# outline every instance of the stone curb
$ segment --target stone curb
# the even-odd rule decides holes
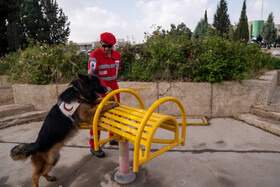
[[[261,117],[248,113],[244,114],[236,114],[234,117],[239,120],[243,121],[249,124],[262,129],[269,132],[274,134],[278,136],[280,136],[280,123],[279,123],[276,121],[268,120],[262,117]]]

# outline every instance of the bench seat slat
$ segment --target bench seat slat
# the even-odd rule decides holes
[[[130,110],[122,108],[123,107],[117,107],[107,112],[114,114],[125,117],[129,119],[131,119],[139,123],[141,123],[143,119],[144,115],[145,114],[140,113],[133,111],[135,112],[131,112]],[[156,124],[154,123],[160,119],[158,118],[156,118],[156,121],[152,115],[149,119],[149,121],[145,124],[152,127],[154,126],[152,125]],[[153,119],[155,120],[152,120]]]
[[[131,111],[135,111],[141,114],[141,116],[144,116],[145,115],[147,111],[146,110],[137,108],[130,106],[122,104],[120,104],[120,108],[125,109],[125,110],[128,109]],[[167,115],[156,113],[154,112],[151,116],[150,120],[155,121],[156,121],[161,118]]]
[[[121,116],[126,118],[131,119],[139,123],[142,121],[143,115],[142,117],[140,116],[135,115],[131,113],[127,113],[127,111],[122,111],[118,109],[115,109],[119,107],[117,107],[113,109],[112,109],[109,111],[107,111],[113,114],[117,114],[115,115]]]
[[[123,123],[121,124],[132,126],[138,129],[138,128],[140,124],[130,120],[120,117],[117,115],[112,114],[108,112],[107,112],[103,115],[106,119],[107,118],[120,122],[118,123]],[[149,132],[151,132],[152,128],[147,126],[145,126],[144,129],[144,131]],[[111,113],[111,110],[110,111]]]
[[[109,119],[107,118],[102,117],[100,120],[100,122],[107,123],[105,124],[111,125],[118,128],[124,132],[126,132],[134,136],[136,136],[137,132],[137,129],[135,128],[133,128],[127,125],[123,125],[123,124]],[[143,133],[142,136],[143,139],[144,137],[145,141],[148,137],[148,134],[147,133]]]
[[[136,110],[138,111],[134,110],[131,110],[131,108],[127,109],[129,108],[121,107],[115,107],[117,108],[113,108],[116,110],[127,113],[131,115],[133,115],[139,117],[140,119],[144,119],[143,118],[145,114],[145,111],[143,112]],[[164,117],[164,115],[157,117],[158,116],[154,116],[154,113],[150,116],[149,121],[154,122],[158,121],[161,117]]]
[[[124,137],[134,144],[135,140],[136,140],[136,136],[134,136],[117,128],[113,126],[111,126],[101,122],[99,122],[98,125],[106,129],[107,129],[112,132]],[[147,141],[143,138],[141,138],[140,143],[141,144],[145,146],[147,146]]]
[[[109,112],[115,114],[131,119],[137,121],[139,123],[141,123],[142,119],[143,119],[144,115],[143,116],[139,116],[142,114],[137,113],[133,113],[126,109],[120,107],[116,107],[116,108],[110,110]],[[161,127],[165,129],[170,131],[174,131],[175,128],[173,123],[171,121],[170,123],[166,122],[167,123],[161,124]],[[151,126],[152,127],[158,119],[153,121],[151,120],[152,116],[151,117],[147,123],[147,125]]]

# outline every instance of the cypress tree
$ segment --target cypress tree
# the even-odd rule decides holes
[[[192,40],[196,39],[200,39],[203,38],[206,34],[209,28],[207,15],[207,10],[205,10],[204,19],[201,19],[198,23],[192,35]]]
[[[264,24],[262,29],[261,34],[264,40],[264,43],[267,44],[267,45],[275,42],[277,37],[276,34],[277,36],[277,29],[275,27],[273,13],[271,12],[268,17],[267,21]]]
[[[230,40],[235,41],[235,34],[234,30],[233,25],[230,24],[229,27],[229,34],[228,35]]]
[[[216,30],[216,31],[221,37],[224,33],[227,34],[228,34],[229,30],[230,20],[229,21],[229,16],[227,12],[228,10],[227,6],[227,2],[224,0],[220,0],[220,2],[217,6],[217,10],[215,14],[214,13],[214,18],[213,25]]]
[[[207,33],[208,25],[204,19],[201,19],[198,23],[193,33],[192,38],[193,39],[199,39],[203,38],[206,34]]]
[[[241,14],[239,19],[239,23],[237,25],[236,31],[234,33],[235,36],[234,37],[235,41],[240,40],[245,40],[245,42],[248,42],[249,38],[248,20],[246,13],[246,0],[244,0],[242,9]]]
[[[208,23],[207,10],[206,8],[205,12],[204,17],[205,22],[208,24]]]

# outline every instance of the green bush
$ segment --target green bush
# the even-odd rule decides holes
[[[254,45],[246,45],[243,41],[235,42],[231,41],[227,39],[216,36],[208,37],[202,41],[198,41],[197,48],[201,48],[201,52],[198,55],[198,59],[199,63],[197,63],[192,76],[193,81],[219,82],[223,82],[225,80],[234,80],[241,81],[246,78],[250,77],[254,77],[258,76],[266,70],[269,66],[271,58],[269,54],[263,53],[258,46]]]
[[[170,37],[170,35],[166,35],[165,38],[159,35],[157,36],[153,36],[155,37],[149,39],[146,44],[149,49],[151,56],[151,58],[149,63],[146,69],[150,72],[150,76],[155,80],[177,80],[183,78],[182,75],[182,65],[187,62],[186,61],[185,49],[186,49],[185,43],[177,42],[174,37]]]
[[[280,59],[278,58],[273,57],[272,60],[272,68],[275,69],[280,69]]]
[[[119,51],[122,57],[122,65],[121,70],[119,74],[119,80],[123,80],[140,81],[152,81],[152,76],[151,78],[150,73],[147,69],[147,62],[149,62],[150,58],[150,54],[145,45],[140,44],[136,45],[133,45],[129,43],[120,46],[115,50]]]
[[[35,43],[30,46],[23,51],[18,51],[15,55],[14,53],[7,55],[5,59],[7,63],[11,65],[9,70],[10,80],[13,82],[21,83],[38,84],[61,83],[68,82],[76,77],[77,73],[86,73],[88,57],[83,55],[64,53],[65,47],[61,45],[52,47],[46,44]]]
[[[122,62],[123,66],[122,70],[124,79],[133,80],[151,81],[160,80],[189,80],[187,76],[185,76],[186,70],[189,66],[187,62],[190,57],[193,56],[192,51],[188,51],[194,47],[191,45],[191,41],[184,36],[177,35],[174,38],[170,33],[164,34],[157,30],[154,34],[150,36],[146,35],[147,41],[146,43],[135,45],[129,48],[129,50],[120,50],[122,57]],[[129,67],[131,73],[126,73],[126,67]],[[129,59],[125,58],[130,55]],[[123,48],[127,48],[126,44]],[[132,53],[128,56],[127,53]]]
[[[179,35],[175,38],[167,34],[164,35],[158,31],[151,36],[147,36],[147,42],[142,44],[136,45],[127,44],[118,49],[122,56],[122,63],[121,80],[134,80],[143,81],[166,80],[170,81],[174,80],[202,82],[222,82],[225,80],[236,80],[240,82],[246,78],[253,78],[259,76],[270,67],[271,61],[270,55],[261,51],[257,45],[246,45],[243,41],[235,42],[229,40],[225,37],[213,36],[208,36],[203,40],[195,40],[193,41],[181,39]]]
[[[220,83],[226,80],[236,80],[240,82],[246,78],[253,78],[257,77],[269,69],[279,69],[279,59],[272,58],[269,53],[262,52],[257,45],[246,45],[243,41],[236,42],[217,36],[207,36],[202,40],[189,40],[183,35],[172,36],[169,32],[164,33],[157,29],[152,35],[146,35],[147,42],[135,45],[128,43],[119,46],[116,50],[120,52],[122,57],[122,67],[119,76],[119,80],[144,81],[151,81],[164,80],[171,81],[175,80],[183,81],[206,82],[216,82]],[[1,74],[10,74],[10,80],[15,83],[43,84],[56,83],[66,83],[77,77],[77,73],[87,74],[88,55],[81,54],[76,54],[77,46],[71,43],[67,46],[60,45],[51,47],[45,44],[34,43],[26,49],[15,53],[11,53],[1,60]]]
[[[253,44],[255,45],[248,45],[247,48],[243,49],[246,51],[246,59],[245,59],[248,64],[248,68],[246,74],[247,72],[246,78],[255,78],[260,76],[261,75],[266,71],[270,69],[273,69],[272,64],[272,58],[270,53],[262,52],[257,44]]]
[[[0,75],[7,75],[9,70],[12,65],[13,67],[13,63],[16,61],[17,57],[16,53],[10,53],[8,56],[7,54],[5,58],[3,57],[0,58]],[[9,63],[10,62],[12,63]]]

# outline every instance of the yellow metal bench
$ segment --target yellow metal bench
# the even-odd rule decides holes
[[[186,112],[181,102],[177,99],[173,97],[166,97],[158,100],[146,111],[142,98],[137,93],[129,89],[118,89],[107,95],[98,106],[91,128],[93,129],[94,143],[95,150],[98,151],[100,145],[108,142],[112,140],[116,140],[120,142],[127,141],[131,142],[134,146],[133,172],[138,172],[140,165],[150,160],[176,146],[180,144],[183,146],[185,144],[186,124]],[[117,107],[106,112],[100,117],[100,112],[106,103],[111,102],[110,98],[114,97],[116,101],[115,95],[121,92],[126,92],[132,94],[138,99],[140,108],[137,108],[121,104]],[[181,136],[180,138],[179,125],[174,117],[153,112],[164,102],[175,102],[181,111],[182,117],[182,129]],[[174,138],[170,139],[155,139],[154,135],[158,128],[174,133]],[[98,140],[98,129],[113,132],[115,136]],[[167,144],[166,146],[152,153],[151,152],[151,144]],[[89,128],[87,124],[80,124],[80,128]]]

